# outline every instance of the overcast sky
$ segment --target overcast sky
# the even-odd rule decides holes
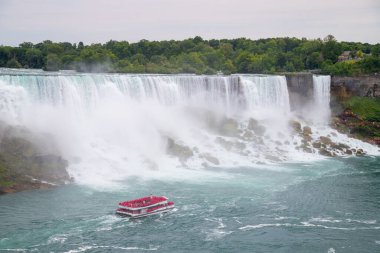
[[[100,42],[105,42],[111,39],[135,42],[142,39],[157,40],[183,39],[199,35],[207,39],[214,38],[219,39],[245,37],[255,39],[273,37],[291,37],[322,38],[329,34],[333,35],[340,41],[356,41],[374,43],[380,43],[380,0],[237,0],[120,0],[0,0],[0,44],[7,45],[17,45],[22,42],[27,41],[36,43],[44,40],[76,42],[82,41],[86,44]]]

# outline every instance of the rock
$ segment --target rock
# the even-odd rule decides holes
[[[236,120],[229,118],[225,118],[221,123],[221,125],[219,129],[221,134],[227,136],[235,137],[239,135],[240,132],[238,128],[238,123]]]
[[[300,133],[302,132],[301,124],[297,121],[293,120],[289,122],[290,124],[290,125],[295,132]]]
[[[177,143],[173,140],[174,139],[168,138],[167,143],[167,147],[166,149],[168,154],[174,156],[178,157],[181,162],[182,160],[182,162],[187,160],[194,155],[192,150],[188,147]]]
[[[354,153],[350,150],[348,148],[345,152],[346,154],[351,155]]]
[[[146,159],[142,162],[151,170],[158,170],[158,165],[154,162],[148,159]]]
[[[327,137],[323,136],[319,136],[321,137],[319,138],[321,143],[325,144],[326,145],[331,145],[332,143],[331,139]]]
[[[220,164],[219,160],[215,157],[207,153],[203,154],[202,153],[202,157],[203,157],[209,162],[215,165],[219,165]]]
[[[68,163],[60,155],[55,153],[56,149],[52,143],[49,148],[42,148],[48,144],[42,145],[37,141],[42,139],[24,128],[7,126],[1,121],[0,134],[1,138],[0,143],[0,193],[9,193],[33,189],[45,189],[54,186],[64,184],[72,180],[66,170]],[[49,143],[45,138],[44,142]]]
[[[252,118],[250,118],[248,122],[248,126],[246,127],[250,130],[254,130],[258,125],[259,127],[259,122],[256,120]]]
[[[264,135],[266,130],[264,126],[260,125],[257,120],[250,118],[248,124],[248,129],[253,131],[256,135],[262,136]]]
[[[240,150],[242,150],[246,148],[246,144],[242,142],[236,142],[234,143],[234,147],[235,147]]]
[[[254,139],[254,141],[255,143],[260,145],[264,145],[264,142],[263,137],[258,137]]]
[[[220,137],[217,137],[215,140],[215,142],[219,144],[224,148],[229,151],[232,149],[233,145],[233,143],[224,139]]]
[[[303,133],[304,137],[306,135],[311,135],[312,133],[312,131],[310,127],[308,126],[304,126],[303,129]]]
[[[267,154],[266,156],[265,154],[265,158],[272,161],[276,162],[280,162],[282,160],[280,159],[276,156]]]
[[[356,154],[357,156],[361,156],[365,154],[366,153],[362,150],[364,149],[357,149]]]
[[[311,142],[312,140],[311,136],[309,135],[303,135],[303,140],[301,141],[306,142]]]
[[[313,147],[318,149],[321,148],[321,144],[318,140],[316,143],[315,141],[312,145]]]
[[[303,147],[303,151],[308,153],[312,153],[312,149],[309,147]]]
[[[337,150],[341,150],[342,152],[343,148],[341,148],[341,146],[337,145],[339,144],[333,143],[330,145],[331,148]]]
[[[348,145],[341,143],[338,144],[339,149],[349,149],[350,147]]]
[[[321,148],[319,151],[319,155],[320,154],[324,156],[328,156],[330,157],[334,156],[331,151],[326,150],[325,148]]]
[[[245,131],[243,135],[243,138],[247,140],[252,140],[254,136],[252,132],[250,131]]]

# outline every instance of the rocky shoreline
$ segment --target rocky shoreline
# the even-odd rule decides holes
[[[370,143],[374,145],[378,145],[380,148],[380,122],[376,122],[364,120],[357,114],[353,113],[351,109],[347,108],[341,114],[337,116],[332,119],[332,127],[342,133],[346,134],[351,137]]]
[[[0,122],[0,194],[11,193],[27,190],[36,189],[45,189],[65,184],[72,180],[66,170],[68,164],[55,150],[52,143],[46,143],[42,145],[48,139],[47,136],[39,136],[30,132],[24,128],[7,125],[3,122]]]

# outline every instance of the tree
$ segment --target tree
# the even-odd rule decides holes
[[[236,63],[237,71],[241,73],[249,73],[250,71],[250,66],[252,62],[252,57],[250,53],[246,51],[243,51],[239,53],[236,59]]]
[[[371,50],[371,52],[372,56],[379,57],[380,55],[380,44],[377,44],[373,46]]]
[[[39,49],[34,48],[30,48],[26,50],[25,57],[27,65],[30,68],[42,68],[43,66],[44,61],[44,57],[42,53]]]
[[[46,66],[44,70],[49,71],[58,71],[60,68],[61,63],[59,57],[55,54],[48,54],[47,57]]]
[[[333,35],[329,35],[324,38],[324,43],[322,47],[322,53],[325,60],[330,60],[334,63],[337,62],[337,59],[339,55],[343,52],[342,47],[336,40]]]
[[[0,46],[0,65],[1,67],[5,67],[7,64],[7,63],[11,58],[11,47],[6,47]]]
[[[13,58],[9,60],[6,65],[7,68],[20,68],[22,67],[20,63],[18,62],[16,58]]]

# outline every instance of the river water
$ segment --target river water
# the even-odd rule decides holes
[[[169,252],[380,252],[380,163],[378,147],[348,137],[329,127],[330,76],[313,76],[313,95],[307,103],[291,109],[286,77],[282,76],[244,75],[220,76],[87,74],[0,69],[0,119],[10,125],[23,128],[42,137],[49,144],[54,143],[59,154],[68,161],[68,172],[76,182],[47,190],[28,191],[0,196],[0,252],[143,252],[148,251]],[[150,195],[165,195],[176,204],[175,210],[167,214],[132,220],[115,216],[118,202]],[[305,132],[296,131],[289,122],[296,122],[310,133],[306,136],[315,143],[323,136],[352,149],[361,149],[368,155],[361,157],[350,156],[343,150],[335,150],[337,157],[328,159],[321,156],[318,149],[305,142]]]
[[[131,178],[112,188],[97,189],[73,184],[48,190],[40,190],[0,196],[0,252],[143,252],[147,251],[168,252],[363,252],[380,252],[380,158],[364,157],[362,158],[328,159],[322,161],[250,168],[226,168],[210,169],[189,180],[146,180]],[[175,202],[177,208],[171,213],[133,220],[119,217],[114,213],[118,202],[150,194],[164,195]]]

